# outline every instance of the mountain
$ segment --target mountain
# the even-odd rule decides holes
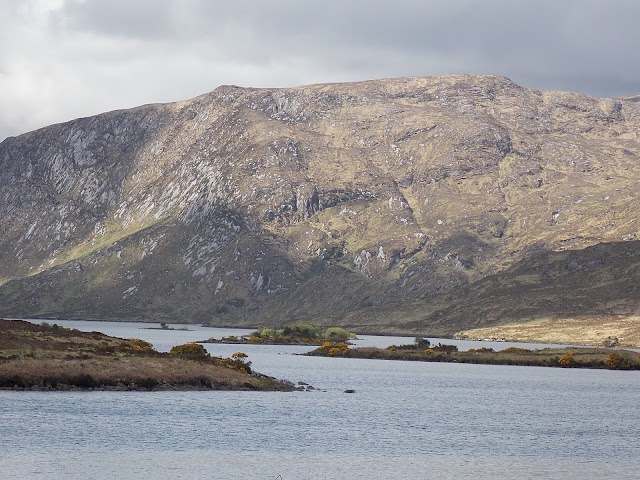
[[[299,320],[342,325],[368,332],[417,332],[441,336],[482,328],[523,331],[529,327],[564,334],[575,340],[618,336],[622,342],[640,343],[640,104],[635,99],[598,99],[575,93],[539,91],[520,87],[505,77],[453,75],[308,86],[286,89],[256,89],[225,86],[188,101],[116,111],[55,125],[3,141],[0,151],[0,315],[18,317],[113,319],[209,323],[213,325],[274,325]]]

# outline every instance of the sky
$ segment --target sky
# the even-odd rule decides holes
[[[576,91],[602,98],[640,94],[640,63],[636,54],[640,43],[640,0],[106,0],[0,0],[0,139],[52,124],[116,109],[187,99],[228,84],[250,87],[286,87],[307,84],[454,73],[487,73],[507,76],[520,85],[545,90]]]

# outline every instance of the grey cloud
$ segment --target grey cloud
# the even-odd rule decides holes
[[[263,64],[294,56],[314,59],[326,69],[357,64],[356,57],[377,54],[380,75],[393,75],[389,68],[396,65],[395,56],[405,57],[412,66],[427,65],[432,72],[416,68],[413,74],[446,73],[430,60],[444,54],[452,56],[456,71],[471,71],[507,74],[525,81],[556,76],[567,79],[562,82],[547,82],[539,87],[572,89],[571,82],[591,76],[589,93],[611,92],[620,94],[638,75],[640,69],[629,64],[640,34],[634,23],[640,16],[640,3],[631,1],[566,0],[562,2],[546,0],[442,1],[399,0],[395,1],[339,1],[307,2],[296,0],[272,0],[268,1],[226,0],[219,1],[189,0],[178,2],[169,0],[107,1],[69,2],[58,14],[70,29],[91,31],[103,35],[122,36],[187,48],[208,47],[211,57],[253,62]],[[629,73],[615,75],[615,70],[623,70]]]
[[[109,91],[114,106],[180,99],[208,91],[225,82],[246,86],[291,86],[295,84],[449,73],[493,73],[508,76],[521,85],[542,89],[574,90],[597,96],[619,96],[639,93],[640,64],[634,61],[640,33],[635,24],[640,15],[640,2],[633,0],[418,0],[371,1],[347,0],[108,0],[65,0],[60,8],[51,8],[45,28],[30,29],[46,37],[36,42],[19,36],[30,27],[21,2],[32,4],[34,0],[17,0],[9,10],[0,5],[0,27],[7,26],[5,36],[0,31],[0,64],[6,75],[0,77],[0,88],[19,88],[28,72],[43,78],[51,90],[52,110],[63,108],[55,118],[34,103],[25,105],[25,117],[61,121],[66,115],[91,114],[105,108],[105,91],[119,85],[118,91]],[[69,77],[81,79],[84,105],[61,106],[54,89],[64,89]],[[0,124],[9,125],[18,115],[6,116],[0,110]],[[34,97],[46,102],[47,97],[40,91]],[[152,87],[145,86],[153,75]]]

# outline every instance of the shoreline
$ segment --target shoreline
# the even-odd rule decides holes
[[[622,342],[614,347],[606,347],[601,343],[590,343],[577,340],[564,342],[531,338],[505,337],[488,338],[474,337],[466,337],[455,334],[449,335],[437,335],[423,334],[407,331],[382,332],[376,329],[366,330],[357,331],[357,335],[388,337],[405,337],[409,338],[422,337],[446,340],[481,342],[486,343],[496,342],[505,343],[550,345],[565,345],[569,347],[606,348],[612,348],[629,349],[640,352],[640,345]],[[158,320],[126,319],[46,318],[12,318],[2,317],[7,320],[26,321],[31,323],[40,322],[56,323],[56,321],[75,322],[103,322],[128,323],[157,324]],[[198,323],[168,322],[174,325],[184,325],[187,330],[176,328],[163,329],[159,327],[140,327],[141,329],[158,330],[191,331],[187,326],[198,326],[204,328],[212,328],[238,330],[254,330],[261,327],[229,324],[213,325]],[[198,340],[197,343],[222,343],[205,341]],[[320,344],[311,343],[305,346],[315,346]],[[255,344],[247,341],[246,344]],[[235,342],[239,344],[245,344],[241,342]]]
[[[230,358],[213,357],[200,345],[189,343],[176,347],[167,353],[157,352],[150,343],[139,339],[125,339],[109,336],[96,332],[88,332],[52,325],[39,325],[25,321],[0,319],[0,389],[7,390],[57,391],[86,390],[124,391],[191,390],[294,391],[295,387],[292,382],[277,379],[251,370],[245,355],[238,352]]]
[[[463,351],[458,351],[456,346],[440,344],[431,348],[423,348],[412,345],[391,346],[386,348],[368,347],[349,348],[348,345],[337,343],[332,345],[324,346],[300,355],[342,358],[350,358],[397,361],[418,361],[434,363],[462,363],[490,365],[533,366],[553,368],[603,369],[612,370],[640,370],[640,353],[633,351],[614,348],[599,348],[577,347],[536,349],[532,350],[518,347],[510,347],[504,350],[495,351],[485,347]]]

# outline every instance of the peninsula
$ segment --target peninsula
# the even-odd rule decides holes
[[[529,349],[517,347],[512,347],[497,351],[486,347],[461,351],[454,345],[446,345],[440,344],[432,346],[424,338],[411,345],[392,346],[385,348],[366,347],[350,348],[347,344],[339,342],[327,342],[305,355],[314,356],[415,361],[507,365],[602,369],[621,370],[640,370],[640,353],[634,351],[605,348],[572,347],[562,348]]]
[[[275,379],[252,371],[244,353],[238,351],[230,358],[211,357],[201,345],[191,343],[174,347],[169,353],[157,352],[150,343],[137,339],[122,339],[95,332],[83,332],[45,323],[38,325],[24,321],[0,319],[0,389],[33,390],[262,390],[293,391],[294,387],[291,383]]]

